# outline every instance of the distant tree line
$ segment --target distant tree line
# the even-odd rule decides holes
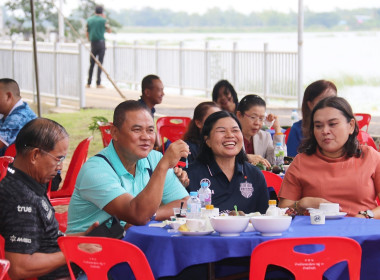
[[[249,28],[252,27],[257,28],[276,27],[285,28],[296,28],[297,24],[297,12],[282,13],[274,11],[253,12],[247,15],[231,9],[224,11],[218,8],[209,9],[206,13],[202,14],[195,13],[191,14],[183,12],[176,12],[166,9],[159,9],[146,8],[139,10],[124,10],[116,11],[110,10],[110,15],[123,26],[130,27],[217,27]],[[343,28],[351,30],[376,29],[380,29],[380,9],[364,9],[348,10],[338,9],[332,12],[313,12],[306,9],[304,15],[304,25],[306,29],[319,28],[331,29],[334,28]]]
[[[261,12],[253,12],[247,15],[231,9],[225,11],[218,8],[209,9],[205,14],[179,12],[175,12],[168,9],[158,9],[146,8],[139,10],[123,10],[117,11],[105,5],[105,12],[114,30],[118,28],[125,27],[132,29],[137,27],[148,28],[156,27],[161,28],[187,28],[198,27],[223,32],[229,29],[235,31],[249,29],[271,31],[293,30],[297,28],[298,12],[291,11],[287,13],[282,13],[270,10]],[[304,22],[305,30],[380,30],[380,9],[373,9],[364,9],[348,10],[338,9],[332,12],[313,12],[306,9],[304,15]],[[21,32],[26,40],[30,36],[31,29],[30,0],[6,0],[4,7],[4,16],[7,35]],[[35,7],[37,31],[41,35],[40,39],[50,32],[58,32],[58,10],[51,0],[34,1]],[[79,7],[72,11],[68,19],[74,28],[84,37],[85,31],[86,19],[94,13],[95,0],[79,0]],[[65,33],[67,40],[75,40],[75,33],[65,24]]]

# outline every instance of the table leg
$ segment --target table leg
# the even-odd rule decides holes
[[[208,263],[208,280],[215,280],[215,264],[213,261],[212,263]]]

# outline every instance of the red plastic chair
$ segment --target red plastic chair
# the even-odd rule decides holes
[[[86,160],[88,152],[89,145],[94,136],[91,136],[79,143],[77,147],[74,152],[71,160],[65,177],[64,182],[61,189],[57,191],[50,191],[50,197],[52,198],[67,197],[71,197],[74,189],[76,180],[79,173],[80,169]]]
[[[2,156],[4,157],[0,157],[0,181],[4,178],[7,173],[7,169],[9,164],[13,162],[14,158],[9,156]]]
[[[106,279],[108,270],[116,264],[120,263],[127,262],[131,268],[137,280],[155,280],[149,264],[143,252],[139,248],[132,244],[125,241],[110,238],[100,237],[70,236],[66,236],[58,238],[58,243],[65,256],[70,272],[71,278],[75,280],[75,277],[70,266],[70,262],[76,263],[78,265],[84,270],[89,280]],[[77,247],[78,245],[83,243],[90,244],[99,244],[102,248],[100,252],[90,253],[86,252]]]
[[[158,136],[161,141],[163,152],[164,154],[165,148],[165,139],[167,139],[173,142],[182,138],[183,135],[186,131],[189,124],[191,120],[192,119],[188,117],[166,116],[168,117],[162,117],[157,120],[156,124]]]
[[[59,224],[59,230],[62,232],[66,232],[67,228],[68,215],[68,211],[66,211],[62,213],[57,212],[57,209],[55,212],[55,217]],[[57,198],[51,199],[50,197],[50,201],[52,205],[53,206],[66,206],[66,208],[69,204],[71,199],[71,197],[65,197],[61,198]]]
[[[371,136],[366,132],[362,130],[360,130],[357,137],[358,140],[361,145],[367,145],[372,147],[376,150],[378,149],[375,142]]]
[[[110,131],[111,126],[112,122],[108,123],[104,123],[100,122],[97,124],[99,125],[99,129],[101,133],[103,144],[104,147],[107,147],[111,141],[112,139],[112,137]]]
[[[282,181],[283,179],[279,176],[278,175],[271,172],[262,170],[262,172],[265,178],[267,185],[268,188],[272,186],[276,193],[276,194],[277,196],[281,187]]]
[[[4,278],[8,271],[10,266],[10,262],[8,260],[4,259],[0,259],[0,280],[4,279]]]
[[[364,131],[367,132],[368,132],[368,130],[369,124],[371,120],[371,116],[370,114],[362,113],[355,113],[354,115],[356,119],[359,126],[359,129]]]
[[[251,255],[250,268],[250,280],[264,280],[265,276],[267,265],[271,264],[283,267],[293,273],[296,279],[321,280],[324,272],[333,265],[343,261],[347,261],[349,269],[349,275],[351,280],[360,280],[361,255],[362,251],[359,243],[352,239],[344,237],[311,237],[309,238],[284,238],[267,241],[260,244],[254,249]],[[324,250],[308,254],[295,251],[295,247],[301,245],[310,245],[313,244],[320,244],[324,245]]]
[[[289,129],[288,127],[284,133],[285,135],[285,144],[287,144],[288,139],[291,128],[290,126]]]
[[[14,158],[16,155],[16,150],[14,142],[13,144],[9,145],[5,151],[4,156],[9,156]]]

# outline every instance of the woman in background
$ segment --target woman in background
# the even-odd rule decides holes
[[[302,120],[299,121],[293,124],[290,131],[287,143],[287,155],[291,157],[296,156],[298,152],[298,148],[304,135],[308,135],[308,132],[310,125],[311,112],[316,104],[321,100],[327,97],[333,96],[337,96],[337,89],[334,83],[326,80],[319,80],[310,84],[305,90],[303,99],[302,104]]]
[[[315,106],[310,117],[309,134],[305,136],[300,148],[300,152],[291,164],[285,175],[279,194],[281,208],[292,207],[301,212],[308,208],[319,208],[319,204],[327,202],[339,203],[342,210],[350,216],[365,218],[375,218],[380,219],[380,206],[377,205],[376,200],[380,193],[380,153],[371,147],[364,145],[360,147],[357,137],[359,129],[350,105],[345,99],[338,97],[330,97],[322,100]]]
[[[247,154],[249,162],[255,165],[261,163],[267,167],[271,167],[271,164],[274,164],[274,143],[279,142],[284,144],[284,134],[282,134],[280,125],[277,116],[270,114],[266,117],[266,103],[259,95],[246,95],[241,101],[238,106],[236,115],[242,127],[242,131],[244,138],[244,142],[245,150]],[[266,119],[269,122],[273,122],[273,126],[275,133],[272,141],[272,137],[270,133],[262,130],[263,123]]]
[[[194,111],[194,114],[186,132],[183,137],[183,140],[189,145],[190,153],[188,156],[188,163],[191,164],[195,159],[199,153],[200,145],[202,141],[201,136],[201,131],[203,127],[205,121],[209,115],[213,113],[221,110],[219,106],[214,102],[211,101],[207,102],[203,102],[197,105]]]
[[[221,109],[231,113],[235,114],[238,104],[238,97],[236,92],[233,86],[226,80],[221,80],[217,83],[216,83],[213,89],[212,96],[212,100],[219,105]]]

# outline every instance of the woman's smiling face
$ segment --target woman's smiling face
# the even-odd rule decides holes
[[[218,120],[214,125],[211,131],[209,136],[206,140],[206,144],[210,147],[213,152],[215,158],[235,157],[242,149],[243,141],[243,136],[238,124],[233,118],[229,117],[225,117]]]

